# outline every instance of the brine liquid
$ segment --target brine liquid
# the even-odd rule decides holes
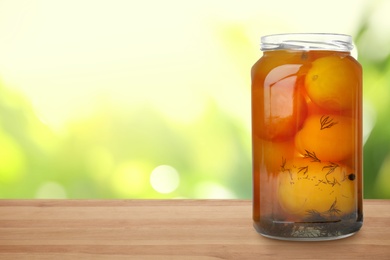
[[[362,224],[362,113],[362,90],[361,65],[346,52],[321,51],[281,51],[266,51],[263,56],[252,68],[252,130],[253,152],[253,217],[256,230],[266,236],[283,239],[316,240],[336,239],[350,235],[359,230]]]

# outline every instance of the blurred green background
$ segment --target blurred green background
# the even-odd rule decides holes
[[[292,32],[333,32],[353,35],[356,47],[353,53],[364,67],[364,198],[390,198],[390,126],[388,122],[390,103],[390,21],[387,16],[390,12],[390,1],[359,0],[355,1],[279,1],[201,1],[149,0],[144,1],[106,0],[0,0],[0,198],[251,198],[250,81],[250,67],[261,55],[259,48],[260,36],[273,33]]]

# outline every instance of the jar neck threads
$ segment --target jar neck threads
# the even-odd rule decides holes
[[[269,35],[261,37],[261,51],[284,50],[327,50],[345,52],[350,52],[353,48],[352,37],[348,35],[342,34],[320,33],[293,33],[289,34],[277,34]]]

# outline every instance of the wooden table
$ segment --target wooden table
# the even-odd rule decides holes
[[[321,242],[296,242],[272,240],[261,236],[252,228],[251,211],[251,202],[247,200],[0,200],[0,259],[208,259],[368,259],[372,260],[390,259],[390,200],[364,200],[364,225],[360,232],[351,237],[340,240]]]

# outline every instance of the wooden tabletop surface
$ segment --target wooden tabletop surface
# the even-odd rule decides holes
[[[293,242],[268,239],[256,233],[252,225],[251,214],[251,201],[247,200],[0,200],[0,259],[209,259],[368,259],[373,260],[390,259],[390,200],[364,200],[364,227],[354,236],[340,240],[319,242]]]

